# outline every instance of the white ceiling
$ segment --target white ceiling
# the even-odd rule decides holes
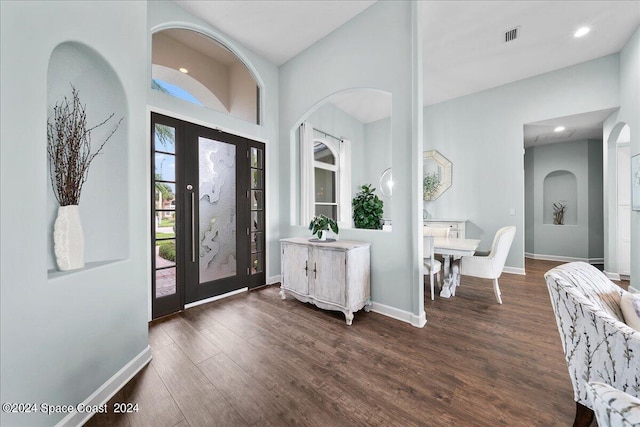
[[[640,23],[640,1],[425,1],[423,5],[422,22],[423,36],[424,88],[424,104],[429,105],[583,62],[617,52],[623,47]],[[520,26],[520,36],[515,41],[503,43],[504,31]],[[581,26],[589,26],[592,31],[584,37],[577,39],[572,35]]]
[[[524,148],[554,143],[577,141],[581,141],[589,139],[602,140],[603,136],[603,132],[602,125],[605,119],[614,112],[617,108],[606,109],[574,115],[556,118],[530,123],[524,125]],[[564,130],[557,132],[554,130],[560,126],[564,127]]]
[[[640,0],[614,1],[483,1],[439,1],[422,1],[424,105],[430,105],[618,52],[640,24]],[[278,66],[283,64],[370,6],[374,1],[319,0],[207,1],[177,0],[179,5]],[[592,122],[576,124],[576,132],[583,126],[585,134],[593,134],[593,126],[601,126],[601,113],[595,112],[582,118]],[[504,32],[519,25],[519,37],[515,41],[503,43]],[[357,103],[342,100],[342,109],[355,117],[361,109],[352,107]],[[587,24],[592,31],[580,40],[573,37],[574,30]],[[546,132],[545,128],[531,123],[528,135],[535,131]]]
[[[340,0],[255,0],[251,1],[241,0],[219,0],[213,1],[177,0],[176,3],[253,51],[278,66],[283,64],[354,17],[375,2],[371,0]]]

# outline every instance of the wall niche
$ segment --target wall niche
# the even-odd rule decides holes
[[[575,175],[571,172],[564,170],[557,170],[545,175],[543,187],[543,224],[554,224],[554,214],[553,205],[560,202],[565,203],[566,207],[564,218],[564,225],[577,225],[577,180]]]
[[[76,42],[64,42],[54,49],[49,59],[47,78],[47,116],[52,117],[54,106],[66,97],[71,100],[72,85],[77,89],[81,103],[86,106],[87,127],[92,128],[114,113],[114,117],[105,125],[94,130],[91,135],[92,153],[96,150],[109,134],[118,120],[124,118],[116,132],[106,144],[101,154],[95,157],[90,166],[87,180],[83,186],[79,206],[84,238],[85,269],[111,262],[129,258],[129,226],[128,113],[126,96],[121,83],[114,70],[102,56],[90,47]],[[48,235],[47,255],[49,279],[64,274],[58,271],[53,248],[53,226],[59,206],[51,186],[51,178],[48,173],[47,207]]]

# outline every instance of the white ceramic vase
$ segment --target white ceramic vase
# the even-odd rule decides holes
[[[79,207],[75,205],[60,206],[58,210],[58,214],[54,224],[54,250],[58,267],[61,271],[77,269],[84,267],[84,241],[79,212]]]
[[[322,236],[317,239],[320,241],[326,241],[327,237],[327,235],[328,231],[324,230],[322,233]]]

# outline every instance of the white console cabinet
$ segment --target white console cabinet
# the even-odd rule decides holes
[[[351,325],[355,312],[363,308],[368,311],[371,305],[370,292],[370,243],[353,241],[311,242],[305,237],[281,239],[281,265],[282,277],[280,295],[284,300],[287,293],[304,302],[308,302],[324,309],[342,311],[345,315],[347,325]]]

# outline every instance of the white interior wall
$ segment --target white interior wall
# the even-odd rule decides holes
[[[412,48],[416,27],[411,22],[418,6],[408,2],[378,2],[285,64],[280,69],[280,104],[281,166],[280,183],[281,193],[289,196],[282,199],[281,224],[283,236],[308,236],[306,227],[296,226],[297,196],[291,183],[295,177],[298,161],[292,146],[299,123],[306,119],[305,113],[331,95],[346,89],[357,88],[381,89],[392,93],[392,149],[394,178],[398,184],[391,203],[395,215],[392,233],[352,229],[340,232],[340,239],[371,241],[371,297],[378,306],[419,325],[423,310],[421,303],[421,281],[418,242],[419,230],[412,211],[412,199],[418,196],[418,183],[413,182],[414,166],[412,160],[421,153],[418,140],[412,132],[413,108],[418,108],[413,102],[412,77],[416,71]]]
[[[0,253],[0,329],[0,401],[5,402],[31,402],[55,404],[76,404],[82,402],[136,357],[148,353],[147,339],[148,245],[148,223],[146,205],[148,198],[148,149],[143,142],[146,138],[145,98],[149,80],[146,71],[147,44],[146,7],[145,2],[132,2],[125,7],[118,3],[104,1],[82,2],[4,2],[0,3],[0,84],[2,91],[0,110],[0,191],[2,198],[0,209]],[[123,140],[126,145],[124,163],[129,188],[121,194],[126,200],[124,212],[130,227],[126,237],[128,254],[120,261],[48,277],[48,236],[53,232],[48,218],[47,145],[46,127],[48,110],[47,80],[49,60],[57,45],[71,40],[79,42],[98,53],[114,71],[124,91],[127,114]],[[66,414],[17,414],[3,412],[0,416],[1,425],[56,425]],[[103,183],[97,163],[90,173],[89,182]],[[87,96],[82,101],[93,106],[103,102],[99,97]],[[83,194],[81,201],[81,214],[91,213]]]
[[[424,108],[424,131],[425,149],[437,149],[453,163],[453,186],[434,202],[430,202],[429,211],[436,218],[464,218],[468,220],[466,232],[468,237],[482,239],[480,250],[488,250],[496,231],[502,226],[513,225],[518,229],[505,266],[524,272],[524,170],[523,125],[535,121],[616,107],[620,104],[620,77],[619,56],[615,54],[594,60]],[[515,215],[509,214],[513,208]]]

